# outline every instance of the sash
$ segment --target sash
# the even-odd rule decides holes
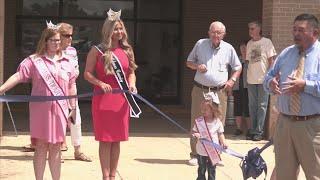
[[[204,143],[206,142],[202,141],[201,142],[205,149],[211,161],[212,165],[214,165],[221,161],[220,154],[219,156],[218,152],[215,147],[209,144],[210,143]],[[203,117],[201,116],[195,120],[195,124],[202,138],[209,139],[211,142],[212,140],[212,138],[209,132],[206,122],[205,122]]]
[[[44,60],[41,58],[40,57],[33,59],[33,57],[30,57],[31,61],[35,66],[40,75],[49,89],[53,96],[66,96],[58,83],[49,70]],[[61,99],[63,100],[57,100],[57,102],[59,105],[59,106],[63,112],[64,116],[65,116],[66,120],[68,119],[69,109],[68,103],[66,99]]]
[[[117,56],[113,53],[112,54],[112,66],[114,70],[115,74],[114,75],[116,79],[121,90],[129,90],[129,87],[120,62]],[[141,113],[141,111],[132,94],[124,93],[124,95],[130,107],[130,116],[132,117],[139,118],[139,116]],[[99,49],[99,46],[96,46],[97,50],[102,54],[104,53]]]

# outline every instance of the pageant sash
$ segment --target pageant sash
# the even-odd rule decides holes
[[[129,90],[129,87],[124,74],[123,69],[119,60],[116,55],[112,53],[112,65],[115,72],[115,76],[119,85],[122,90]],[[141,113],[141,111],[132,94],[128,94],[126,93],[124,94],[130,106],[131,110],[131,117],[135,117],[138,118]]]
[[[201,137],[207,139],[211,140],[212,142],[212,138],[210,134],[206,123],[203,117],[201,116],[195,120],[195,124],[199,132]],[[212,163],[212,165],[214,165],[221,161],[220,154],[219,156],[218,152],[215,147],[212,146],[206,143],[203,143],[201,140],[201,142],[205,149]]]
[[[114,75],[116,79],[121,90],[129,90],[129,88],[123,69],[119,60],[116,55],[112,53],[112,64],[114,71],[115,74]],[[124,95],[126,99],[129,104],[130,108],[130,113],[131,117],[133,117],[138,118],[141,113],[141,111],[132,94],[124,93]],[[104,53],[98,48],[100,47],[96,46],[97,50],[102,54]]]
[[[30,57],[31,59],[31,61],[35,66],[40,75],[49,89],[53,96],[65,96],[64,92],[63,91],[56,80],[51,73],[48,68],[45,62],[42,58],[38,57],[36,58]],[[65,116],[66,120],[68,119],[69,109],[68,103],[66,99],[61,99],[63,100],[57,100],[59,106],[63,112],[64,116]]]

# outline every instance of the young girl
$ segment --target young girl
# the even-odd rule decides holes
[[[223,133],[224,131],[223,125],[220,119],[221,113],[218,108],[219,102],[218,96],[214,94],[211,94],[210,97],[205,97],[205,100],[201,104],[201,110],[202,116],[196,119],[196,122],[193,128],[192,136],[199,139],[200,137],[205,138],[206,134],[202,130],[200,124],[202,118],[204,120],[205,126],[203,126],[206,130],[212,141],[226,148],[227,146],[225,142],[225,138]],[[214,165],[208,156],[208,149],[200,142],[202,141],[197,141],[196,147],[198,164],[198,175],[197,180],[205,180],[205,175],[206,169],[208,172],[208,180],[215,180],[215,176],[216,162]],[[220,159],[219,155],[216,153],[218,160]]]

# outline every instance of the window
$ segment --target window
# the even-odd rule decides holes
[[[83,73],[87,54],[91,47],[99,43],[101,35],[101,30],[107,11],[111,8],[116,11],[121,9],[122,13],[121,17],[124,21],[129,35],[129,39],[134,48],[136,57],[136,62],[139,67],[136,72],[137,78],[137,86],[139,93],[156,103],[176,102],[179,98],[179,71],[180,35],[180,16],[181,0],[75,0],[25,0],[17,1],[17,45],[20,50],[19,54],[21,59],[34,52],[42,30],[45,26],[45,20],[52,20],[55,24],[62,21],[72,24],[74,27],[73,46],[77,49],[79,57],[80,72]],[[78,81],[78,93],[84,93],[90,91],[92,86],[83,79],[83,74],[80,74]]]
[[[58,13],[59,7],[59,0],[40,0],[42,1],[36,0],[23,0],[22,6],[19,6],[22,4],[17,3],[18,7],[18,15],[33,16],[57,16],[59,12]]]
[[[87,1],[89,0],[65,0],[63,6],[63,15],[67,17],[101,17],[105,18],[106,12],[110,8],[116,11],[120,10],[121,8],[122,12],[121,17],[124,18],[133,18],[134,6],[134,1],[116,1],[94,0],[90,0],[90,2]]]
[[[178,96],[178,68],[179,62],[178,64],[179,55],[178,57],[179,47],[179,26],[175,24],[157,23],[138,23],[136,45],[135,45],[137,64],[138,62],[139,67],[137,70],[138,81],[137,86],[139,87],[139,91],[150,99],[156,99],[160,100]]]
[[[177,21],[179,20],[180,10],[179,11],[180,5],[180,1],[178,0],[138,0],[138,18],[141,19],[145,19],[164,20],[173,20]]]

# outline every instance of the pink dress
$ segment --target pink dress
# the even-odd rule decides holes
[[[41,139],[49,143],[54,143],[63,142],[65,135],[66,131],[66,127],[67,121],[59,105],[56,101],[49,101],[45,102],[29,102],[30,129],[31,137],[34,138]],[[20,82],[32,82],[32,90],[31,95],[48,96],[52,96],[51,92],[48,88],[35,66],[32,62],[31,58],[28,57],[21,62],[19,66],[17,71],[20,77]],[[43,60],[44,60],[49,70],[57,81],[62,90],[68,95],[68,90],[71,85],[75,83],[75,71],[69,60],[63,57],[59,60],[55,62],[43,56]]]
[[[123,94],[118,94],[106,93],[106,94],[93,97],[92,102],[92,107],[93,123],[95,138],[97,141],[108,142],[113,142],[124,141],[128,140],[129,126],[129,115],[130,109],[125,97]],[[104,68],[103,58],[99,52],[96,56],[97,60],[95,68],[97,78],[102,81],[108,84],[113,88],[119,89],[120,88],[114,75],[106,75]],[[113,53],[117,56],[123,68],[126,78],[128,78],[129,63],[128,58],[124,51],[120,48],[115,48],[117,49],[113,49]],[[102,89],[97,86],[94,86],[94,92]]]

